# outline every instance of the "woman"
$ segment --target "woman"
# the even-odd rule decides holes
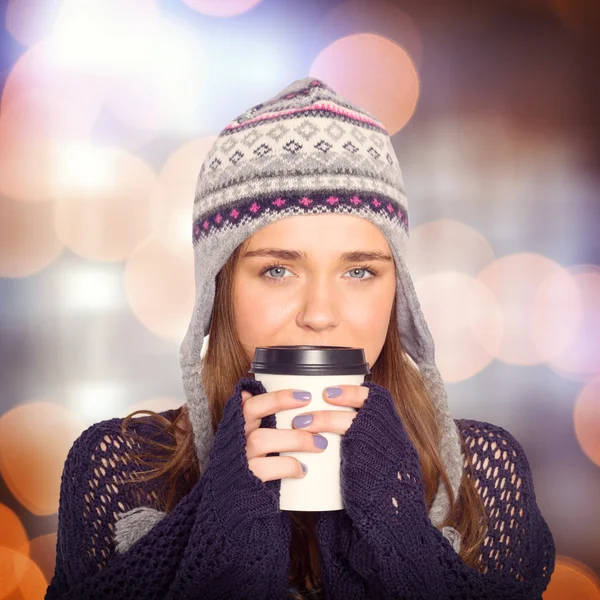
[[[317,79],[307,78],[291,84],[274,97],[242,114],[222,131],[201,167],[194,205],[193,234],[195,255],[196,307],[180,352],[187,403],[181,408],[141,419],[114,419],[93,425],[75,442],[66,461],[61,488],[56,571],[46,598],[495,598],[539,598],[549,582],[556,558],[553,537],[537,506],[529,463],[518,441],[506,430],[488,423],[451,419],[443,383],[435,364],[433,344],[405,264],[408,218],[402,177],[391,142],[381,123]],[[301,389],[268,393],[248,372],[256,346],[298,344],[363,347],[372,371],[362,386],[342,386],[327,402],[358,408],[357,412],[311,411]],[[279,511],[278,494],[282,477],[306,477],[299,460],[276,455],[286,451],[325,452],[322,432],[341,433],[343,511],[309,513]],[[299,405],[305,401],[307,418],[291,430],[275,431],[274,412]]]

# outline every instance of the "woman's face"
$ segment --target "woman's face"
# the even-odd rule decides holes
[[[378,358],[385,340],[396,287],[395,265],[385,236],[368,220],[352,215],[325,214],[321,215],[300,215],[281,219],[262,228],[247,240],[241,252],[234,275],[234,316],[239,338],[251,361],[256,347],[276,345],[332,345],[364,348],[367,362],[372,366]],[[380,257],[342,256],[351,253],[377,253]]]

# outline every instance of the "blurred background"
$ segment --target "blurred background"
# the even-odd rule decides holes
[[[60,476],[68,450],[82,431],[94,423],[145,408],[162,411],[184,403],[178,353],[193,307],[191,220],[195,182],[204,157],[218,132],[235,117],[303,76],[314,75],[382,120],[392,137],[408,190],[411,229],[409,264],[437,349],[437,362],[446,383],[453,417],[485,420],[508,429],[524,447],[532,470],[538,504],[556,540],[557,565],[544,599],[600,600],[600,165],[599,10],[598,0],[367,0],[9,0],[2,4],[0,138],[0,600],[42,598],[54,570]]]

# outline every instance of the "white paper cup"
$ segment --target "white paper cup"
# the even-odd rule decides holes
[[[341,446],[341,435],[333,432],[318,432],[329,441],[327,448],[320,452],[280,452],[279,456],[292,456],[307,465],[307,474],[301,479],[282,477],[280,491],[280,509],[295,511],[323,511],[340,510],[344,508],[340,482]],[[254,376],[256,380],[261,382],[268,392],[284,389],[304,390],[312,393],[312,400],[307,403],[298,400],[298,407],[281,411],[275,414],[277,429],[293,429],[292,420],[296,415],[323,410],[336,411],[357,412],[355,408],[333,405],[323,399],[324,388],[340,385],[361,385],[365,379],[365,374],[347,374],[307,375],[255,372]],[[335,369],[335,365],[328,365],[328,370]]]

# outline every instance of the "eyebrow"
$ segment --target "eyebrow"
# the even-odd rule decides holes
[[[306,253],[302,251],[276,248],[261,248],[244,253],[242,258],[261,257],[268,257],[277,258],[281,260],[294,261],[306,261],[307,257]],[[392,258],[390,255],[379,251],[350,251],[341,254],[338,258],[338,263],[349,262],[380,261],[391,262]]]

